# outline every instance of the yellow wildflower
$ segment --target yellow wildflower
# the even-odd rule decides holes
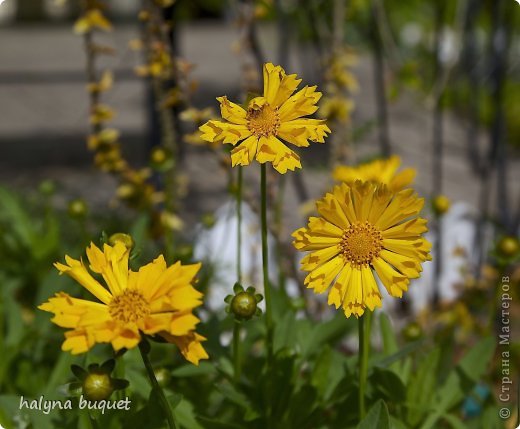
[[[94,29],[98,29],[106,31],[110,31],[112,28],[111,24],[99,9],[90,9],[81,17],[75,22],[74,27],[74,32],[77,34],[84,34]]]
[[[101,104],[97,104],[92,110],[90,117],[90,123],[96,125],[94,124],[99,124],[110,121],[114,118],[115,112],[108,106]]]
[[[421,236],[427,229],[425,219],[417,217],[425,202],[410,189],[403,190],[395,194],[384,185],[358,181],[350,186],[344,183],[336,186],[315,204],[321,217],[311,217],[307,227],[296,230],[293,234],[296,249],[310,252],[301,262],[302,270],[309,272],[305,280],[305,285],[316,293],[324,293],[332,284],[327,303],[342,307],[347,318],[353,314],[358,318],[367,308],[372,311],[382,304],[380,292],[374,276],[374,272],[390,295],[400,298],[407,289],[411,279],[419,277],[422,270],[421,263],[431,259],[429,253],[431,244]]]
[[[401,160],[399,156],[394,155],[387,159],[378,159],[355,167],[345,166],[337,166],[333,172],[333,179],[351,184],[357,180],[386,184],[391,191],[397,191],[402,189],[414,181],[416,171],[412,168],[407,168],[398,173],[397,172],[401,164]]]
[[[86,352],[97,343],[111,343],[116,351],[125,348],[130,349],[136,347],[144,335],[157,335],[177,345],[185,358],[195,364],[208,356],[200,343],[206,339],[194,332],[199,320],[191,311],[201,304],[202,294],[192,286],[195,276],[200,268],[200,263],[191,265],[182,265],[178,262],[168,267],[162,255],[136,272],[128,269],[129,251],[123,243],[117,241],[114,246],[104,245],[103,251],[92,244],[87,249],[90,270],[103,278],[107,288],[91,275],[82,261],[65,256],[66,264],[56,263],[56,267],[61,273],[70,276],[88,290],[97,299],[92,301],[74,298],[61,291],[38,308],[55,314],[52,321],[58,326],[69,329],[65,334],[66,339],[62,346],[62,350],[77,354]]]
[[[351,100],[344,97],[338,96],[333,96],[324,98],[320,112],[320,116],[325,119],[332,121],[337,120],[343,122],[350,122],[352,112],[354,108],[354,102]]]
[[[107,91],[112,88],[113,84],[113,76],[112,72],[107,70],[102,75],[98,83],[88,83],[87,88],[88,92],[93,93],[98,93]]]
[[[451,205],[451,200],[450,202],[449,198],[444,195],[438,195],[432,199],[432,208],[435,214],[440,215],[442,215],[446,213],[449,209]]]
[[[210,142],[216,141],[236,146],[231,152],[232,166],[241,165],[249,165],[254,158],[260,163],[272,162],[274,168],[282,174],[301,167],[299,156],[286,146],[280,139],[299,147],[309,147],[309,140],[324,144],[324,139],[330,130],[323,120],[303,118],[316,112],[318,108],[316,105],[322,94],[316,91],[316,86],[306,86],[294,94],[301,80],[296,78],[295,74],[287,75],[282,67],[267,63],[263,69],[264,87],[263,96],[254,97],[248,104],[247,110],[236,104],[229,101],[225,96],[216,98],[220,103],[222,117],[228,122],[211,120],[200,127],[203,139]]]

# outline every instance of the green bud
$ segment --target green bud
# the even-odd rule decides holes
[[[135,243],[133,239],[130,235],[123,233],[114,233],[108,238],[108,242],[111,246],[115,246],[116,243],[119,242],[125,245],[125,246],[128,250],[132,250],[135,245]]]
[[[497,244],[497,250],[499,254],[505,258],[511,258],[518,254],[520,250],[520,243],[517,237],[509,236],[505,236],[500,239]]]
[[[234,294],[226,296],[225,301],[228,305],[225,311],[233,315],[239,321],[243,321],[250,320],[254,315],[258,316],[262,313],[259,307],[258,309],[258,303],[262,301],[263,296],[256,293],[255,287],[248,287],[246,291],[239,283],[235,283],[233,290]]]
[[[88,212],[88,208],[86,202],[82,199],[75,199],[70,202],[68,206],[68,213],[70,217],[78,219],[80,218],[84,218]]]
[[[114,390],[114,388],[112,384],[110,375],[103,373],[89,373],[85,379],[83,383],[83,393],[87,399],[96,401],[109,399]]]

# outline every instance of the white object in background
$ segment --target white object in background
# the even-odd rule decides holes
[[[475,219],[476,213],[474,208],[464,202],[456,202],[443,217],[442,221],[443,239],[441,252],[443,257],[442,266],[439,281],[439,293],[441,301],[450,301],[456,299],[458,294],[455,286],[463,282],[464,278],[462,271],[468,264],[467,258],[472,256],[474,247],[473,243],[475,232]],[[432,261],[423,264],[423,271],[420,278],[412,280],[407,294],[410,298],[413,313],[419,312],[430,304],[433,293],[433,286],[432,281],[434,265]],[[436,238],[431,231],[425,236],[432,244],[432,259],[436,257],[434,251]],[[462,256],[460,251],[455,253],[456,248],[463,250],[466,257]]]
[[[16,10],[16,5],[14,0],[0,0],[0,24],[7,23],[13,20],[15,16]]]
[[[214,214],[216,221],[213,227],[206,229],[199,225],[194,247],[194,260],[210,263],[213,267],[211,280],[205,302],[211,310],[218,310],[225,307],[224,299],[226,295],[231,294],[233,286],[237,279],[236,271],[237,257],[237,228],[236,201],[229,201],[216,210]],[[242,207],[242,215],[241,232],[242,238],[241,251],[242,283],[245,288],[252,285],[263,295],[263,286],[260,223],[258,217],[244,201]],[[274,286],[278,273],[275,258],[275,240],[270,234],[268,238],[269,256],[269,276]],[[263,301],[259,305],[263,307]]]

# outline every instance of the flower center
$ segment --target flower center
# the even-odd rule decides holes
[[[358,222],[349,226],[344,232],[340,244],[340,250],[345,260],[356,266],[368,265],[373,259],[377,257],[382,249],[382,242],[383,238],[380,231],[367,221],[363,222]]]
[[[135,322],[150,313],[150,309],[148,303],[141,293],[135,290],[129,290],[127,289],[120,295],[114,297],[109,305],[109,312],[113,319],[123,322]]]
[[[274,110],[269,104],[266,103],[262,105],[254,104],[248,109],[246,118],[247,120],[247,127],[252,133],[258,137],[268,137],[272,135],[275,135],[280,125],[280,119],[277,107]]]

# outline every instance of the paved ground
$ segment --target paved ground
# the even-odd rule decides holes
[[[87,103],[82,72],[84,61],[81,38],[75,36],[64,26],[0,29],[0,184],[30,188],[46,177],[59,181],[64,195],[84,196],[100,209],[106,207],[114,188],[112,179],[94,170],[90,165],[90,155],[85,148]],[[216,105],[215,96],[237,94],[237,84],[240,80],[240,64],[231,47],[236,37],[236,29],[223,23],[204,23],[181,28],[181,47],[185,57],[198,66],[193,76],[200,80],[200,90],[194,101],[201,107],[208,104]],[[119,111],[114,125],[122,130],[127,152],[134,163],[142,162],[146,149],[146,132],[145,89],[141,81],[132,77],[129,72],[139,61],[139,56],[127,48],[128,41],[137,36],[137,28],[123,25],[105,39],[119,51],[117,57],[107,59],[104,64],[116,70],[116,75],[121,77],[105,101]],[[417,186],[422,193],[429,194],[431,179],[431,115],[419,96],[407,93],[390,106],[391,140],[396,152],[402,156],[405,164],[418,168]],[[452,115],[447,115],[445,127],[446,146],[444,188],[450,198],[476,205],[478,196],[478,180],[471,172],[465,157],[465,126],[461,120]],[[197,213],[216,209],[224,199],[225,176],[212,155],[204,151],[190,148],[185,166],[190,182],[191,195],[186,205]],[[375,117],[371,62],[363,56],[357,72],[362,89],[356,99],[355,125],[362,124]],[[305,162],[304,179],[313,197],[318,195],[329,185],[329,177],[323,169],[315,168],[314,159],[324,159],[323,148],[306,150]],[[514,196],[518,195],[520,179],[520,156],[512,153],[510,157],[509,186]],[[377,137],[375,131],[365,135],[358,147],[358,157],[377,153]],[[268,27],[261,31],[261,38],[267,58],[275,58],[273,50],[275,35]],[[304,70],[305,81],[313,81],[307,67],[301,67],[302,56],[293,55],[291,71]],[[294,213],[296,199],[293,192],[288,192],[287,213]],[[299,225],[302,221],[292,216],[289,224]],[[483,132],[480,136],[481,143],[486,141],[487,135]],[[250,180],[254,180],[254,173],[249,169]]]

